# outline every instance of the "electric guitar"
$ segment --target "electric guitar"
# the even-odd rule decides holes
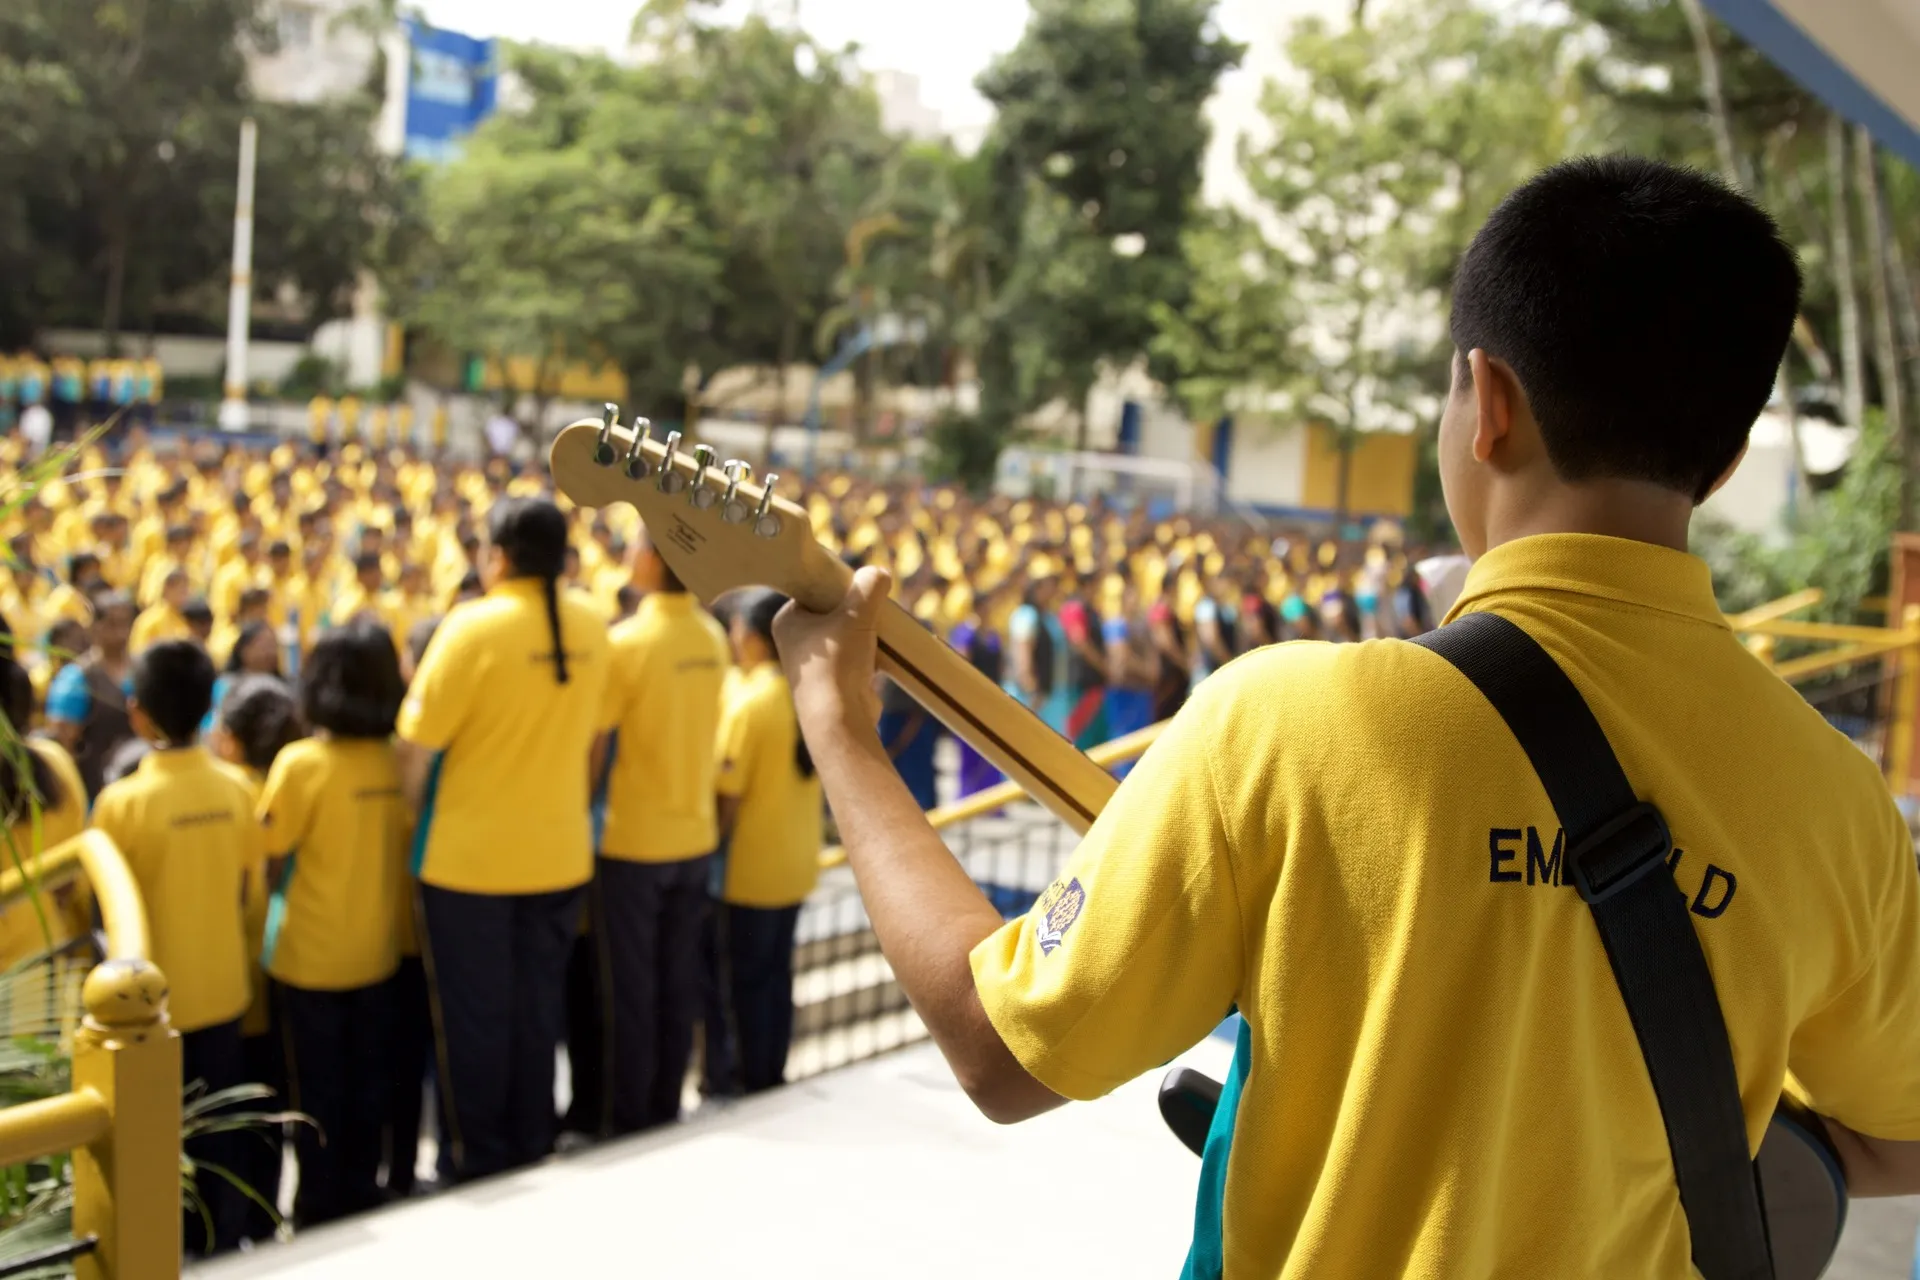
[[[705,444],[684,451],[678,431],[654,440],[644,418],[629,428],[618,426],[616,406],[608,405],[602,421],[584,420],[565,427],[552,444],[550,463],[556,486],[575,503],[594,508],[625,501],[637,508],[657,549],[686,587],[705,603],[742,586],[770,586],[815,611],[830,611],[844,599],[853,571],[815,541],[807,512],[774,494],[776,474],[755,484],[750,466],[733,460],[716,470],[714,451]],[[878,617],[878,667],[942,723],[1079,834],[1085,832],[1117,788],[1114,778],[891,599]]]
[[[620,427],[616,407],[608,404],[602,419],[577,421],[559,432],[550,453],[554,482],[573,502],[590,508],[626,501],[638,510],[657,549],[685,586],[705,603],[740,587],[771,586],[817,612],[831,611],[845,596],[853,571],[815,541],[807,512],[775,494],[776,474],[756,483],[749,465],[733,460],[715,468],[716,452],[704,444],[684,452],[679,431],[655,440],[645,418]],[[878,666],[926,709],[1075,831],[1083,834],[1116,790],[1115,779],[921,624],[891,599],[879,614]],[[1757,1163],[1778,1280],[1815,1280],[1829,1263],[1846,1218],[1846,1190],[1840,1163],[1817,1116],[1784,1098],[1765,1136]],[[1161,1112],[1174,1133],[1196,1153],[1202,1149],[1220,1093],[1219,1084],[1184,1067],[1169,1074],[1161,1088]]]

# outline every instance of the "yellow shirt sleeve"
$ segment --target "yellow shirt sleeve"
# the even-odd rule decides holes
[[[290,748],[281,752],[270,770],[258,804],[257,813],[263,834],[265,856],[270,859],[283,858],[293,853],[306,837],[310,827],[317,772],[304,766],[309,762],[306,753]]]
[[[1820,1011],[1797,1026],[1789,1047],[1788,1068],[1800,1094],[1816,1110],[1867,1136],[1896,1141],[1920,1141],[1920,1079],[1912,1068],[1920,1059],[1920,1020],[1912,1017],[1913,993],[1920,989],[1920,880],[1906,823],[1890,800],[1885,803],[1880,846],[1861,855],[1880,866],[1884,884],[1877,898],[1881,916],[1867,937],[1873,949],[1862,972]]]
[[[979,944],[970,955],[975,985],[987,1015],[1013,1054],[1035,1078],[1064,1098],[1094,1099],[1193,1046],[1225,1017],[1240,994],[1245,962],[1245,933],[1235,887],[1229,836],[1215,792],[1210,762],[1232,699],[1220,692],[1226,682],[1208,681],[1128,776],[1055,880],[1025,917],[1011,921]]]
[[[444,621],[425,651],[398,716],[396,731],[400,738],[430,750],[444,750],[452,741],[469,712],[476,687],[481,684],[466,651],[472,647],[464,642],[458,611]]]
[[[746,694],[745,681],[730,685],[723,705],[716,741],[717,768],[715,786],[718,795],[735,797],[743,795],[748,790],[753,764],[750,752],[754,736],[751,724],[752,699]]]

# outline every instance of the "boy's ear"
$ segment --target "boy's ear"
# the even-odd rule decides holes
[[[1473,458],[1483,463],[1489,461],[1495,448],[1511,432],[1519,383],[1508,366],[1490,357],[1483,349],[1475,348],[1467,353],[1475,411],[1475,427],[1472,443]]]
[[[137,699],[129,695],[126,703],[130,726],[138,737],[151,742],[158,741],[160,736],[151,719]]]

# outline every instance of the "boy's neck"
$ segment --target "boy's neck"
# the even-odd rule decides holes
[[[1693,504],[1685,495],[1663,486],[1639,481],[1607,480],[1574,485],[1560,485],[1546,495],[1507,495],[1491,504],[1486,525],[1486,549],[1526,537],[1556,533],[1590,534],[1638,541],[1686,552]]]

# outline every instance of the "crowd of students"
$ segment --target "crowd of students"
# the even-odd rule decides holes
[[[601,1138],[674,1121],[698,1043],[702,1092],[719,1098],[779,1085],[791,1036],[793,934],[818,873],[823,805],[773,644],[777,594],[740,592],[706,611],[682,589],[629,508],[566,510],[536,470],[361,448],[155,444],[133,431],[115,459],[94,448],[5,519],[11,559],[0,603],[12,639],[0,675],[9,723],[34,726],[31,777],[0,771],[15,847],[50,846],[90,822],[115,839],[141,885],[189,1082],[271,1084],[314,1123],[292,1127],[299,1172],[294,1221],[318,1224],[412,1191],[427,1083],[435,1080],[441,1178],[480,1177],[540,1159],[563,1128]],[[888,566],[903,603],[1062,732],[1087,745],[1169,716],[1191,685],[1239,652],[1288,637],[1409,634],[1430,621],[1396,541],[1319,546],[1105,508],[872,485],[837,475],[805,496],[818,538],[848,559]],[[911,702],[888,695],[880,728],[916,795],[933,806],[935,728]],[[220,1179],[201,1179],[214,1231],[188,1235],[203,1249],[271,1233],[272,1220]],[[276,1200],[281,1155],[244,1135],[222,1134],[192,1152]],[[84,893],[62,899],[51,936],[0,916],[11,961],[91,928]],[[566,1044],[572,1105],[555,1117],[556,1046]],[[987,762],[962,750],[962,791],[997,781]],[[0,463],[16,467],[26,445],[0,440]]]
[[[71,438],[82,423],[104,421],[119,413],[147,420],[164,393],[164,372],[160,362],[151,356],[139,359],[121,357],[85,359],[69,354],[43,355],[32,350],[0,355],[0,432],[10,432],[17,427],[28,446],[42,450],[56,437]]]

